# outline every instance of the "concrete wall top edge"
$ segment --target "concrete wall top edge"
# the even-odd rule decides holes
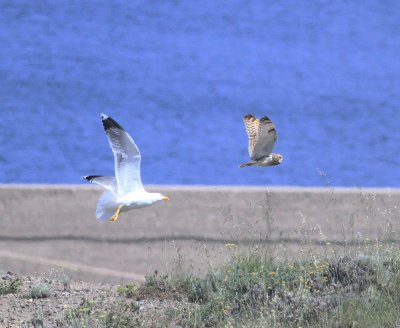
[[[319,193],[323,192],[346,193],[350,192],[371,193],[400,194],[400,188],[365,188],[343,187],[310,187],[288,186],[242,186],[218,185],[214,186],[196,185],[145,185],[145,188],[152,192],[155,191],[165,192],[170,191],[184,191],[225,192],[251,192],[256,191],[285,192],[297,192]],[[103,190],[103,188],[99,186],[88,184],[0,184],[0,189],[5,190],[34,190],[32,189],[47,190],[69,190],[73,189],[77,190],[81,189],[92,190]]]

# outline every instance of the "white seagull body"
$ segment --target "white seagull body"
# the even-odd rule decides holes
[[[114,154],[115,170],[116,177],[92,175],[82,177],[89,181],[100,185],[106,188],[106,190],[99,199],[96,210],[96,217],[103,221],[107,220],[114,221],[118,218],[119,213],[132,209],[144,207],[148,206],[160,200],[168,200],[168,198],[159,193],[149,193],[144,190],[141,180],[140,173],[140,168],[141,156],[138,148],[131,137],[117,122],[107,115],[101,114],[102,122],[112,150]]]

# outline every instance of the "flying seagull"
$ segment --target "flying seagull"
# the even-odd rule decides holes
[[[105,187],[106,189],[98,201],[96,212],[96,216],[99,220],[106,221],[104,220],[114,221],[118,219],[119,213],[132,209],[144,207],[151,205],[156,202],[162,200],[167,200],[169,198],[159,193],[149,193],[144,190],[141,180],[140,173],[140,168],[141,156],[138,148],[131,137],[117,122],[107,115],[103,114],[101,116],[104,129],[108,138],[110,146],[114,154],[115,172],[115,177],[94,175],[84,176],[82,178]]]
[[[239,165],[239,168],[249,166],[259,166],[263,167],[277,165],[283,162],[283,156],[280,154],[272,153],[273,148],[278,138],[275,127],[271,120],[266,115],[259,120],[254,115],[249,114],[244,117],[245,128],[249,138],[249,153],[251,160],[250,162]]]

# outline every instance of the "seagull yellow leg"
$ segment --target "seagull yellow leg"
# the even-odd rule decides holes
[[[117,210],[115,214],[108,220],[111,222],[117,220],[118,218],[119,213],[122,207],[122,205],[120,205]]]

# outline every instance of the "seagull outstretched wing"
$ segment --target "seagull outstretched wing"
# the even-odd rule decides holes
[[[90,175],[88,176],[83,176],[82,178],[93,183],[95,183],[104,187],[104,188],[112,190],[114,193],[118,193],[118,188],[117,181],[115,177],[106,176],[94,175]]]
[[[102,122],[112,150],[114,154],[115,172],[118,188],[118,195],[124,195],[130,192],[138,190],[144,190],[141,180],[140,173],[140,168],[141,156],[138,148],[131,137],[116,121],[104,114],[102,114]]]

